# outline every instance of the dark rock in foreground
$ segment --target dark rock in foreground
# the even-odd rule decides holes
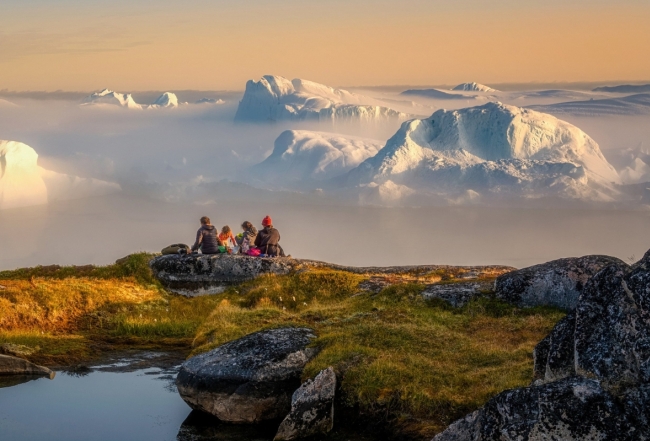
[[[610,440],[623,441],[650,440],[650,252],[632,268],[620,261],[608,266],[587,281],[578,299],[576,308],[557,324],[551,333],[536,346],[534,354],[536,380],[533,387],[511,390],[497,395],[481,409],[456,422],[434,438],[435,441],[540,440]]]
[[[521,307],[545,306],[553,306],[567,310],[575,308],[578,299],[587,281],[602,269],[611,265],[627,265],[619,259],[607,256],[584,256],[586,257],[561,259],[511,272],[498,277],[495,283],[496,296],[503,300]]]
[[[336,375],[332,367],[322,371],[312,380],[308,380],[297,389],[293,394],[290,413],[282,422],[274,439],[276,441],[286,441],[307,438],[315,435],[329,433],[333,429],[334,405],[336,386]]]
[[[176,380],[176,384],[181,397],[194,409],[209,413],[223,421],[237,423],[256,423],[285,417],[290,410],[292,394],[300,385],[300,378],[305,365],[317,353],[316,349],[307,347],[315,337],[312,330],[304,328],[283,328],[257,332],[223,345],[211,351],[191,358],[182,365]]]
[[[23,376],[46,376],[53,379],[56,373],[45,367],[36,365],[24,359],[6,355],[0,355],[0,375]]]
[[[481,409],[456,422],[435,437],[433,441],[476,441],[519,440],[524,441],[549,440],[576,441],[593,440],[630,441],[647,439],[648,434],[646,428],[639,426],[632,406],[624,407],[609,393],[601,388],[598,381],[577,377],[574,377],[542,385],[503,392],[492,399]],[[648,402],[644,403],[647,411]]]

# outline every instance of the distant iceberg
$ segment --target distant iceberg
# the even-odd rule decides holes
[[[177,96],[173,93],[169,92],[165,92],[151,105],[148,107],[153,108],[176,108],[179,104]]]
[[[643,93],[617,98],[594,99],[579,101],[572,101],[546,105],[529,106],[530,108],[536,110],[553,114],[567,114],[583,116],[612,115],[639,115],[650,114],[650,93]]]
[[[196,101],[195,100],[195,104],[214,104],[216,105],[225,104],[225,101],[222,99],[206,98],[202,98]]]
[[[143,106],[135,102],[131,94],[118,93],[108,89],[105,89],[99,92],[96,92],[85,98],[81,105],[92,106],[116,106],[131,109],[142,109]]]
[[[474,82],[470,82],[468,83],[462,83],[454,87],[452,90],[457,91],[462,91],[483,92],[497,92],[497,90],[485,85]]]
[[[0,209],[12,208],[45,204],[54,200],[74,199],[113,193],[120,191],[120,186],[115,183],[89,178],[81,178],[46,170],[37,165],[38,155],[34,149],[23,143],[12,141],[0,141]]]
[[[405,120],[412,116],[381,105],[378,100],[302,79],[289,80],[283,77],[267,75],[258,81],[247,81],[245,93],[238,107],[234,121],[263,122],[270,122],[282,120],[332,120],[347,119],[378,121],[389,119]]]

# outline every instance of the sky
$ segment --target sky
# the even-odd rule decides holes
[[[571,81],[650,81],[650,3],[646,0],[398,0],[128,0],[2,0],[0,7],[0,89],[88,91],[107,87],[122,91],[192,89],[215,90],[243,90],[246,81],[270,74],[305,78],[335,86],[417,85],[448,84],[470,81],[485,83]]]

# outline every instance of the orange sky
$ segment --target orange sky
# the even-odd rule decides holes
[[[650,3],[646,0],[609,1],[599,0],[490,0],[356,0],[187,0],[183,3],[170,0],[4,0],[0,8],[0,89],[21,90],[92,90],[107,87],[118,90],[243,89],[246,80],[266,74],[300,77],[332,85],[448,84],[473,81],[489,84],[502,82],[650,80]]]

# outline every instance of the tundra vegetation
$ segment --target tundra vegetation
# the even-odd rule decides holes
[[[333,366],[340,381],[340,406],[350,408],[338,415],[363,415],[362,421],[384,421],[396,433],[416,439],[425,439],[442,430],[453,421],[480,407],[490,398],[503,390],[528,385],[533,377],[532,350],[565,314],[553,308],[519,308],[496,300],[488,293],[460,308],[453,308],[442,300],[425,301],[420,294],[425,287],[406,278],[376,292],[365,291],[359,286],[368,276],[330,269],[313,269],[282,276],[268,275],[229,288],[222,294],[189,298],[168,294],[153,277],[148,266],[151,255],[140,252],[106,267],[41,267],[0,272],[0,344],[9,343],[24,345],[36,350],[28,359],[49,366],[68,366],[88,361],[107,352],[134,349],[183,350],[189,356],[207,351],[221,344],[258,330],[289,326],[306,326],[316,330],[319,353],[307,366],[303,375],[305,379],[314,376],[322,369]],[[446,274],[438,274],[444,283],[454,283],[457,279],[452,268]]]

